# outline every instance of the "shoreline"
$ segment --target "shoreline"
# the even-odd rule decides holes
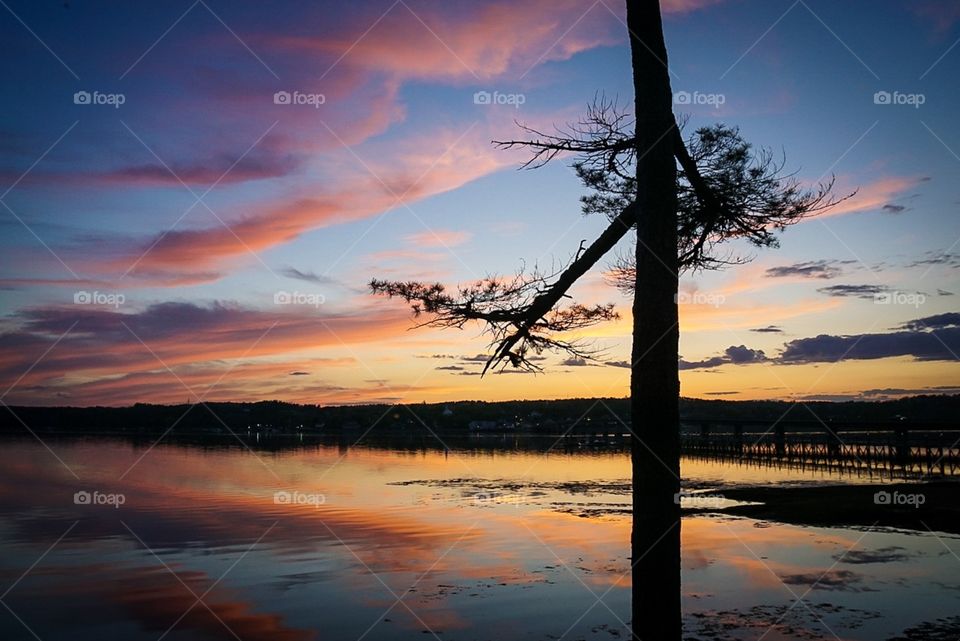
[[[754,487],[721,488],[717,491],[728,499],[750,503],[710,512],[797,525],[832,527],[890,527],[926,533],[937,532],[960,535],[960,482],[947,480],[925,481],[862,485],[830,485],[783,487],[758,486]]]

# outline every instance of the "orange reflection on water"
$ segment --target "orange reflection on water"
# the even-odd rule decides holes
[[[602,593],[624,606],[632,583],[629,545],[631,520],[624,514],[603,514],[603,508],[629,505],[628,457],[621,453],[581,453],[396,451],[319,447],[275,453],[160,445],[150,450],[116,442],[56,442],[52,447],[82,478],[79,482],[37,444],[17,442],[0,451],[0,487],[5,541],[26,551],[4,561],[4,573],[17,578],[22,558],[35,558],[76,519],[80,523],[49,557],[45,577],[79,573],[60,554],[84,554],[83,575],[99,577],[87,595],[121,610],[123,618],[154,631],[164,629],[189,610],[178,626],[204,636],[232,638],[228,626],[242,638],[298,641],[313,638],[321,608],[338,625],[348,626],[353,617],[367,625],[378,622],[398,631],[461,630],[484,625],[492,605],[517,617],[570,603],[590,603]],[[814,530],[739,519],[700,517],[683,520],[682,551],[685,594],[711,595],[730,591],[790,598],[782,577],[822,572],[833,557],[854,545],[859,534],[846,530]],[[754,482],[764,477],[757,468],[731,470],[712,463],[685,461],[684,474],[704,485],[727,473]],[[71,497],[79,490],[123,493],[122,507],[74,505]],[[45,591],[27,581],[17,597],[45,602],[65,589],[63,584]],[[315,504],[276,501],[275,492],[323,495]],[[517,500],[477,500],[475,494],[493,488]],[[217,560],[239,567],[223,580],[209,565]],[[296,585],[292,603],[276,597],[277,585]],[[784,470],[764,479],[803,480],[805,473]],[[179,580],[159,563],[154,551],[178,574]],[[586,519],[582,507],[602,508]],[[539,604],[540,593],[561,595]],[[206,591],[203,604],[191,605]],[[538,625],[556,624],[547,616]],[[240,581],[245,572],[257,579]]]

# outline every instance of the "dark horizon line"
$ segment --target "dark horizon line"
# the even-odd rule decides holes
[[[315,404],[294,402],[277,399],[268,399],[237,401],[223,401],[205,400],[181,403],[160,403],[140,402],[124,405],[17,405],[4,403],[10,410],[23,409],[64,410],[71,409],[109,409],[113,410],[132,409],[141,406],[165,408],[189,407],[207,405],[254,405],[272,403],[295,407],[336,408],[341,407],[359,408],[363,407],[414,406],[436,406],[466,404],[485,404],[554,403],[593,401],[625,401],[630,398],[628,394],[623,396],[512,399],[503,400],[464,399],[429,402],[382,402]],[[691,397],[680,396],[681,402],[699,401],[720,404],[771,403],[814,404],[824,404],[837,405],[847,403],[879,404],[931,398],[960,398],[960,393],[931,393],[905,395],[895,398],[862,399],[851,398],[842,400],[838,399],[795,400],[779,398],[753,399],[738,399]]]

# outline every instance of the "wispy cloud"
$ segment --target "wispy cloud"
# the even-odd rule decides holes
[[[839,284],[821,288],[816,290],[831,297],[853,297],[865,299],[872,299],[877,295],[889,291],[890,288],[884,285],[863,285]]]
[[[428,248],[445,247],[454,247],[462,244],[468,241],[471,237],[470,233],[463,231],[457,231],[440,229],[438,230],[430,230],[408,235],[403,238],[405,242],[416,247]]]
[[[831,279],[840,276],[843,272],[843,266],[850,264],[855,261],[825,260],[808,261],[768,268],[765,272],[766,277],[777,278],[795,276],[804,278],[823,279]]]
[[[320,285],[326,285],[337,284],[336,279],[323,275],[319,275],[311,271],[304,271],[291,267],[286,267],[281,270],[281,274],[290,278]]]

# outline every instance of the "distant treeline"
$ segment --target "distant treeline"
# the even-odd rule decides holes
[[[130,407],[10,407],[0,411],[0,431],[22,433],[28,429],[40,433],[161,433],[167,431],[176,434],[237,432],[282,433],[332,433],[357,430],[395,431],[470,431],[470,426],[521,431],[586,433],[623,429],[630,421],[628,398],[576,399],[491,402],[465,401],[432,404],[327,406],[294,404],[277,401],[167,405],[136,404]],[[814,414],[823,421],[889,421],[904,418],[912,422],[942,422],[960,416],[960,395],[927,395],[884,401],[806,402],[681,399],[681,417],[718,420],[811,420]]]

